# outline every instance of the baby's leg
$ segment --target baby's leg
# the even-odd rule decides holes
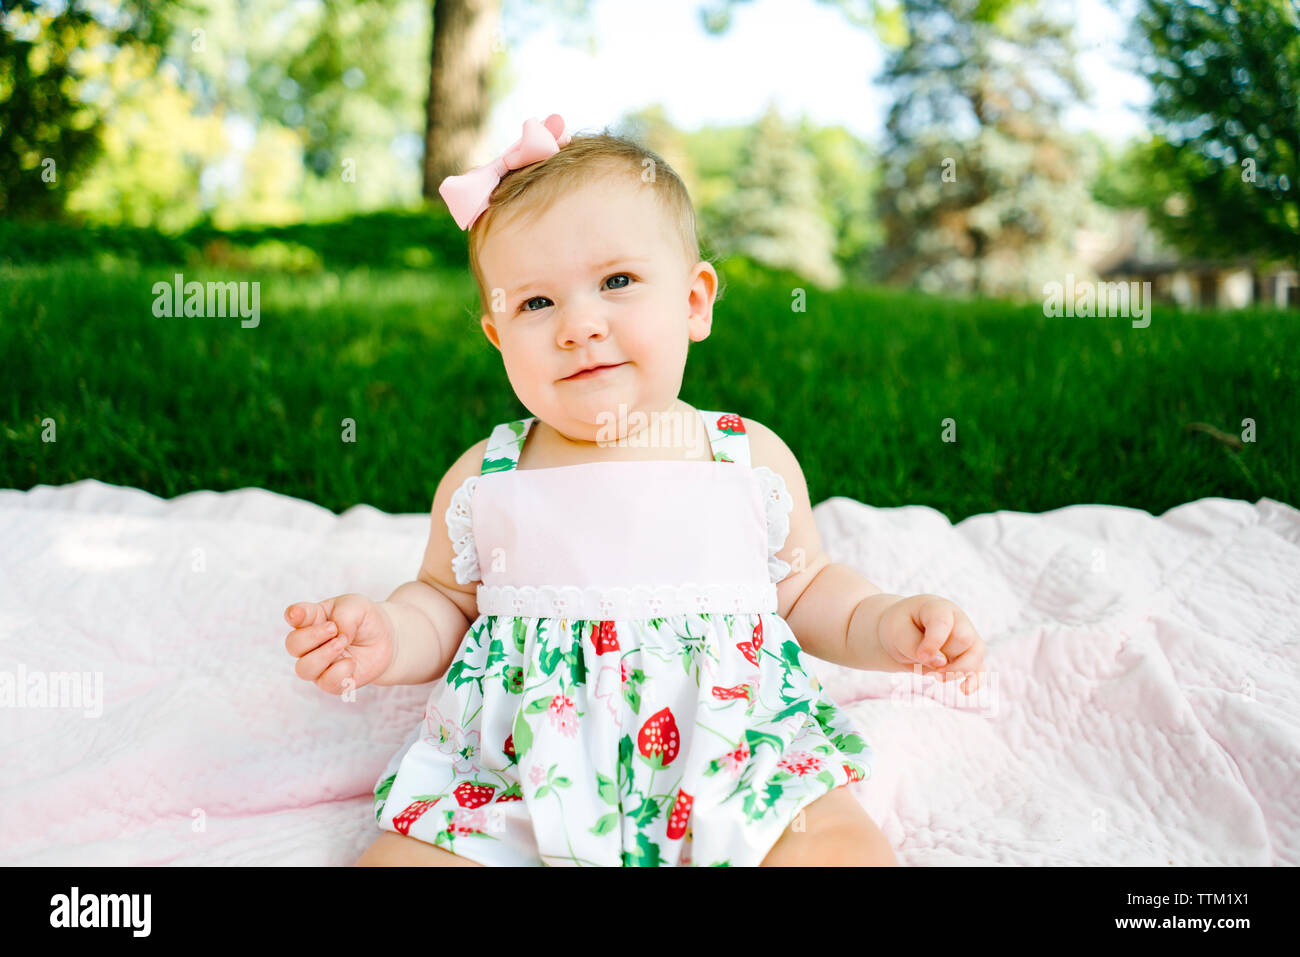
[[[803,808],[803,828],[797,831],[798,817],[785,831],[759,866],[897,866],[898,862],[888,841],[875,823],[845,786],[840,786]]]
[[[353,866],[484,866],[477,862],[422,841],[391,831],[384,831],[367,849]]]

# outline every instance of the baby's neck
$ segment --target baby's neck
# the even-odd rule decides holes
[[[707,428],[697,410],[678,399],[670,410],[658,413],[658,425],[654,413],[631,413],[626,418],[626,435],[617,439],[593,441],[576,440],[559,432],[539,419],[532,426],[520,455],[518,469],[545,468],[608,461],[655,461],[666,460],[713,461]]]

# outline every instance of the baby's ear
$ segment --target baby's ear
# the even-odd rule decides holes
[[[481,326],[486,336],[493,346],[500,351],[500,343],[496,328],[490,314],[484,313],[480,319]]]

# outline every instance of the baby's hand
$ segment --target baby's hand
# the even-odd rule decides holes
[[[902,599],[883,610],[878,625],[878,639],[883,650],[898,662],[909,665],[922,664],[925,673],[940,672],[945,682],[952,676],[967,675],[961,686],[964,694],[970,694],[980,686],[985,656],[985,645],[965,613],[954,603],[937,595],[921,594]]]
[[[286,638],[286,650],[298,659],[295,670],[299,677],[312,681],[326,693],[339,695],[349,687],[358,688],[380,677],[388,667],[393,654],[393,625],[387,613],[374,602],[362,595],[350,593],[317,602],[303,602],[290,605],[285,612],[285,620],[295,627]]]

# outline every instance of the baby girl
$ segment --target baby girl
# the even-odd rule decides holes
[[[800,465],[780,436],[734,411],[697,410],[679,398],[689,344],[708,338],[719,277],[698,248],[694,212],[682,180],[658,155],[607,134],[570,136],[554,115],[525,123],[522,137],[496,161],[444,182],[441,192],[468,239],[487,339],[499,350],[510,385],[531,416],[497,425],[450,466],[433,497],[433,524],[420,573],[379,603],[354,593],[289,606],[287,647],[300,677],[335,695],[360,686],[433,683],[426,712],[376,781],[374,808],[379,834],[358,865],[705,866],[896,865],[891,846],[847,785],[870,778],[874,757],[866,739],[808,671],[805,654],[854,669],[939,673],[969,694],[978,688],[986,648],[965,612],[941,596],[887,594],[823,552]]]

